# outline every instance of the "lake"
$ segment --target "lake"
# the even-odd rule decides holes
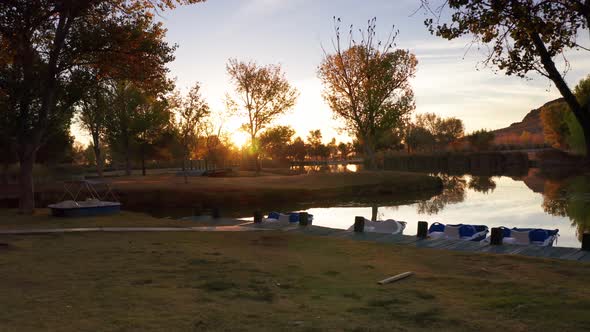
[[[529,228],[559,229],[559,237],[555,245],[562,247],[581,247],[581,233],[590,231],[590,175],[566,177],[562,174],[549,176],[540,174],[540,170],[531,168],[526,175],[510,176],[484,176],[436,174],[444,181],[444,190],[438,195],[428,200],[420,201],[389,199],[385,197],[359,197],[357,201],[350,201],[350,197],[345,201],[330,203],[302,202],[277,208],[279,212],[304,211],[314,215],[313,225],[342,229],[348,229],[354,222],[355,215],[374,220],[392,219],[408,222],[404,234],[415,235],[418,221],[437,222],[455,224],[460,223],[485,225],[490,228],[499,226]],[[361,169],[361,165],[330,165],[329,167],[305,166],[305,172],[355,172]],[[236,217],[252,220],[250,209],[223,207],[227,216]],[[170,211],[160,211],[160,215],[172,215]],[[182,214],[176,211],[177,216],[187,216],[186,211]],[[269,211],[263,211],[266,215]]]
[[[370,206],[348,202],[339,206],[302,209],[314,215],[314,225],[345,229],[353,225],[355,215],[378,220],[392,219],[406,221],[407,226],[403,234],[415,236],[418,221],[449,223],[483,224],[491,228],[498,226],[529,228],[559,229],[560,237],[555,245],[565,247],[580,247],[580,233],[590,230],[590,176],[581,176],[570,178],[548,179],[541,177],[533,168],[528,175],[520,177],[496,176],[491,177],[479,176],[454,176],[439,174],[445,184],[445,191],[429,200],[405,203],[395,202]]]

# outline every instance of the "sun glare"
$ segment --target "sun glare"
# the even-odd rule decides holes
[[[248,135],[248,134],[240,130],[235,130],[237,131],[233,132],[231,137],[232,141],[236,146],[236,147],[241,148],[247,145],[249,140]]]

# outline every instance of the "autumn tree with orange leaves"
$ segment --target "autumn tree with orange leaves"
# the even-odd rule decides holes
[[[30,214],[34,209],[33,167],[37,151],[55,128],[63,128],[72,119],[73,107],[86,90],[85,83],[92,82],[93,77],[87,74],[90,70],[97,71],[100,78],[122,78],[154,86],[165,84],[166,64],[173,59],[174,46],[168,45],[164,40],[165,29],[153,20],[154,12],[173,8],[177,5],[197,3],[204,0],[51,0],[41,1],[19,0],[4,0],[0,4],[0,96],[3,107],[0,112],[4,112],[13,131],[20,167],[19,181],[21,191],[19,205],[20,212]]]
[[[361,40],[355,43],[351,26],[348,43],[342,39],[340,28],[340,18],[335,23],[336,34],[333,53],[327,54],[319,67],[318,74],[324,85],[324,97],[337,117],[344,120],[347,130],[363,144],[366,163],[369,168],[376,168],[376,148],[378,140],[387,132],[401,125],[403,121],[415,108],[414,96],[409,80],[416,75],[417,58],[408,51],[395,48],[395,39],[398,33],[392,33],[388,40],[381,42],[376,39],[376,19],[370,20]]]

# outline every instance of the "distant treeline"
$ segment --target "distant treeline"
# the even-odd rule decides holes
[[[397,155],[384,156],[383,165],[385,170],[398,170],[416,172],[442,173],[454,175],[460,175],[469,174],[481,176],[507,175],[514,176],[519,176],[527,174],[530,165],[528,154],[523,152],[481,152],[467,153],[447,152],[449,153],[431,154]]]

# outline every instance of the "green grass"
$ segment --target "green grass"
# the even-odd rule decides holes
[[[0,230],[7,229],[58,228],[97,227],[192,227],[214,225],[216,221],[204,222],[196,222],[168,219],[154,218],[141,213],[123,211],[119,214],[113,215],[77,218],[59,218],[51,216],[49,209],[37,209],[34,216],[19,215],[15,209],[0,209]]]
[[[36,236],[0,236],[0,331],[274,331],[278,330],[311,331],[430,331],[435,329],[460,331],[539,330],[579,331],[589,326],[590,292],[589,283],[590,265],[573,262],[506,256],[449,252],[274,232],[240,233],[94,233]],[[376,281],[404,271],[415,271],[415,276],[381,287]]]

